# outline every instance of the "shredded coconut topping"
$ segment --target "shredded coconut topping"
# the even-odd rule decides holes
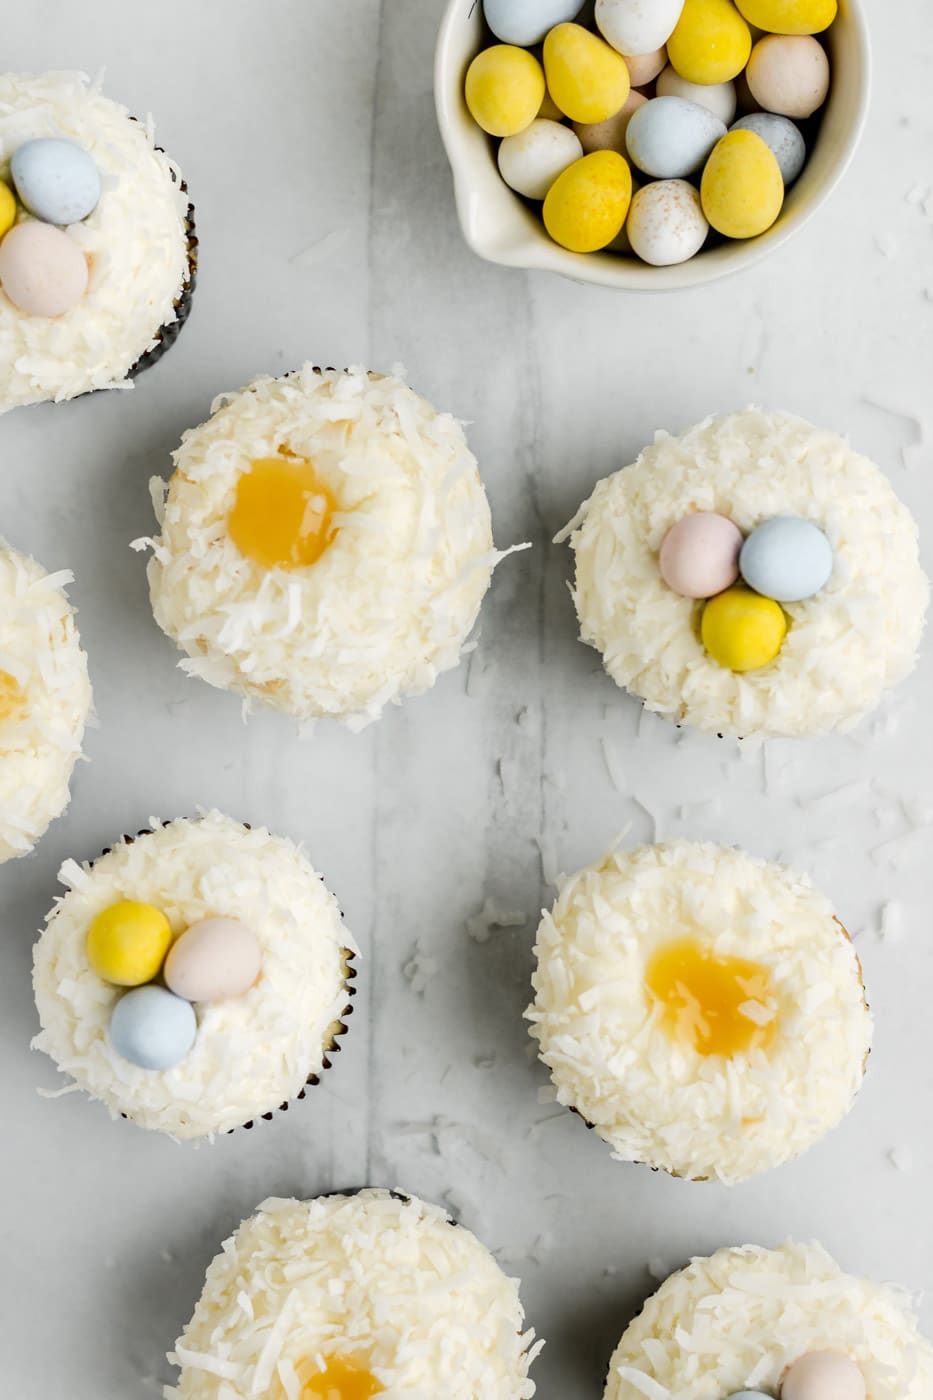
[[[209,421],[184,435],[160,515],[162,535],[149,543],[155,552],[148,569],[155,620],[189,657],[181,668],[208,681],[305,719],[335,716],[357,729],[379,716],[385,704],[430,689],[439,673],[457,664],[500,555],[493,546],[489,509],[476,464],[458,421],[435,410],[397,378],[350,372],[320,371],[309,365],[291,376],[260,379],[243,391],[216,400]],[[338,503],[336,535],[315,564],[295,569],[263,569],[240,553],[226,532],[238,480],[253,460],[277,455],[282,448],[309,461]]]
[[[807,1352],[830,1349],[845,1353],[861,1368],[870,1400],[927,1400],[933,1392],[933,1346],[919,1334],[909,1298],[896,1289],[844,1274],[820,1245],[789,1243],[774,1251],[754,1246],[720,1250],[710,1258],[699,1258],[666,1281],[623,1335],[612,1361],[603,1400],[718,1400],[738,1390],[751,1389],[777,1395],[784,1369]]]
[[[0,292],[0,412],[25,404],[69,399],[90,390],[127,386],[126,374],[157,340],[159,330],[176,320],[175,302],[188,278],[186,218],[188,203],[176,165],[154,147],[152,125],[134,121],[125,107],[107,98],[80,72],[53,72],[40,74],[0,73],[0,177],[9,182],[10,161],[18,146],[39,137],[63,137],[76,141],[94,158],[101,176],[103,194],[89,218],[67,229],[91,264],[88,289],[80,303],[60,317],[50,319],[23,313]],[[19,208],[19,220],[32,217]]]
[[[708,732],[747,735],[796,736],[852,727],[877,705],[884,691],[902,680],[913,667],[925,619],[930,588],[918,562],[917,526],[879,469],[840,438],[789,415],[749,410],[701,423],[678,438],[660,433],[635,463],[601,482],[557,540],[571,538],[576,570],[573,593],[583,640],[601,652],[611,678],[643,699],[649,710]],[[835,550],[831,581],[810,600],[783,605],[790,627],[778,658],[766,668],[741,674],[719,666],[706,652],[698,635],[702,604],[677,595],[663,583],[658,566],[659,548],[670,526],[691,511],[713,511],[730,518],[746,534],[772,516],[793,514],[816,521]]]
[[[185,1139],[225,1132],[276,1108],[300,1092],[309,1076],[320,1073],[347,1004],[346,950],[356,952],[335,900],[297,845],[262,828],[249,829],[214,810],[197,819],[178,820],[117,846],[91,863],[65,862],[59,877],[69,890],[58,898],[35,949],[33,982],[42,1030],[33,1042],[86,1092],[142,1126]],[[198,1032],[194,1047],[178,1065],[166,1071],[145,1071],[122,1058],[109,1046],[109,1017],[123,990],[104,982],[89,966],[86,951],[87,930],[97,913],[123,898],[152,904],[164,911],[176,938],[192,923],[210,916],[228,916],[250,925],[260,940],[263,961],[260,979],[244,996],[197,1006]]]
[[[227,1240],[209,1268],[200,1301],[170,1360],[182,1368],[177,1387],[166,1387],[164,1400],[291,1400],[290,1381],[310,1361],[320,1368],[335,1357],[365,1366],[381,1385],[388,1400],[525,1400],[536,1392],[526,1372],[537,1351],[532,1330],[525,1331],[517,1283],[504,1275],[490,1254],[468,1230],[453,1224],[441,1208],[375,1189],[352,1196],[332,1196],[309,1201],[270,1199]]]
[[[860,1086],[871,1039],[871,1018],[865,1003],[858,958],[827,900],[800,874],[741,852],[707,843],[675,842],[614,852],[568,879],[538,928],[534,1002],[526,1014],[562,1104],[576,1109],[611,1146],[616,1159],[646,1163],[686,1177],[736,1182],[784,1162],[811,1146],[844,1116]],[[769,1046],[727,1058],[701,1053],[671,1039],[645,988],[646,965],[658,947],[684,936],[699,939],[718,955],[746,958],[767,969],[777,1006],[777,1026]]]
[[[29,853],[51,823],[69,805],[71,773],[81,752],[84,732],[92,701],[87,664],[64,587],[73,580],[68,570],[50,575],[37,563],[0,540],[0,672],[12,678],[22,695],[23,707],[0,720],[0,862]]]

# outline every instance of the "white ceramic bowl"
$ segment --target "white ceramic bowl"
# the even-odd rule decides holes
[[[832,192],[850,162],[862,132],[869,104],[871,64],[864,0],[840,0],[839,17],[829,32],[833,79],[818,138],[802,175],[789,191],[781,214],[771,229],[755,239],[722,244],[678,266],[655,268],[632,257],[606,253],[574,254],[550,240],[539,217],[503,181],[496,166],[496,144],[472,120],[463,98],[467,66],[485,42],[481,0],[449,0],[440,30],[435,59],[435,99],[441,133],[453,173],[458,214],[465,239],[474,252],[488,261],[519,268],[554,271],[579,281],[623,290],[656,292],[707,283],[757,263],[803,226]]]

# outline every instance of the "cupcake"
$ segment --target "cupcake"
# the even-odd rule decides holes
[[[28,853],[69,803],[71,773],[81,753],[83,737],[92,702],[87,663],[64,587],[73,577],[67,570],[50,575],[37,563],[0,540],[0,601],[4,622],[0,653],[0,862]]]
[[[160,512],[161,536],[136,546],[152,545],[149,578],[155,620],[189,657],[180,664],[189,673],[305,720],[332,716],[357,729],[378,717],[386,704],[430,689],[439,673],[457,665],[500,555],[494,548],[487,499],[461,427],[449,414],[440,414],[398,379],[364,372],[322,371],[307,365],[293,375],[260,379],[243,391],[217,399],[208,422],[186,433],[174,457],[175,466]]]
[[[455,1225],[440,1208],[380,1189],[307,1201],[268,1199],[226,1242],[210,1266],[195,1313],[168,1359],[182,1370],[176,1387],[166,1389],[166,1400],[316,1400],[362,1400],[382,1394],[418,1400],[522,1400],[536,1392],[527,1370],[537,1351],[533,1331],[523,1331],[524,1316],[516,1282],[505,1276],[491,1255],[468,1230]]]
[[[91,863],[66,862],[59,875],[68,892],[58,899],[35,948],[33,983],[42,1030],[33,1043],[82,1089],[117,1114],[180,1139],[198,1138],[248,1125],[302,1094],[325,1070],[350,1010],[353,945],[336,900],[296,845],[261,828],[251,829],[213,810],[195,819],[177,820],[121,842]]]
[[[930,588],[918,562],[917,526],[878,468],[851,449],[843,439],[792,416],[751,409],[699,424],[678,438],[660,433],[634,464],[600,482],[557,541],[569,538],[575,557],[574,598],[583,640],[601,652],[608,674],[656,713],[710,733],[794,737],[852,728],[913,668],[925,618]]]
[[[723,1249],[710,1257],[694,1259],[688,1267],[668,1278],[624,1333],[612,1359],[603,1400],[665,1400],[688,1396],[693,1400],[928,1400],[933,1393],[933,1346],[919,1334],[909,1300],[895,1289],[845,1274],[820,1245],[788,1243],[775,1251],[753,1246]]]
[[[610,1145],[617,1160],[644,1163],[682,1177],[735,1183],[780,1164],[805,1151],[842,1119],[860,1087],[870,1046],[872,1025],[855,951],[830,905],[806,877],[737,850],[706,843],[679,842],[617,851],[567,879],[538,929],[533,1003],[526,1014],[561,1103],[577,1111]]]
[[[196,266],[193,214],[178,167],[154,144],[151,122],[139,122],[79,72],[53,72],[40,74],[6,73],[0,80],[0,412],[22,405],[70,399],[92,390],[130,386],[133,376],[155,360],[175,339],[188,313]]]

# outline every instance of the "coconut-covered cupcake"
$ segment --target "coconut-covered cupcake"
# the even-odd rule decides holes
[[[612,1360],[603,1400],[773,1400],[928,1400],[933,1393],[933,1346],[919,1334],[909,1299],[893,1288],[844,1274],[820,1245],[789,1243],[774,1251],[753,1246],[721,1250],[670,1276],[624,1333]]]
[[[197,819],[175,821],[123,841],[91,863],[66,862],[59,875],[68,892],[57,900],[35,949],[33,983],[42,1030],[34,1041],[80,1089],[140,1125],[187,1140],[250,1125],[302,1093],[327,1067],[350,1006],[353,945],[336,900],[296,845],[261,828],[251,828],[211,811]]]
[[[107,98],[80,72],[52,72],[40,74],[6,73],[0,79],[0,412],[21,405],[69,399],[91,390],[128,386],[134,374],[151,363],[173,342],[188,312],[196,262],[193,214],[178,168],[154,143],[152,124],[134,121],[125,107]]]
[[[92,699],[86,660],[64,586],[73,580],[69,570],[49,575],[40,565],[0,540],[0,606],[4,628],[0,644],[0,862],[28,853],[69,803],[71,773],[80,754]]]
[[[260,379],[243,391],[216,400],[209,421],[184,435],[162,504],[162,481],[155,482],[162,534],[152,544],[149,578],[155,620],[190,658],[180,664],[188,673],[301,718],[336,717],[357,728],[378,717],[385,704],[428,690],[441,672],[457,665],[498,559],[483,485],[459,422],[435,410],[397,378],[307,366],[291,376]]]
[[[645,1163],[683,1177],[736,1182],[778,1165],[809,1148],[845,1115],[862,1081],[872,1030],[857,957],[829,902],[802,875],[733,849],[706,843],[676,842],[614,852],[568,879],[538,928],[533,1003],[527,1015],[561,1103],[576,1110],[609,1143],[617,1160]]]
[[[170,1359],[182,1369],[177,1387],[165,1390],[175,1400],[362,1400],[382,1394],[416,1400],[521,1400],[536,1393],[527,1370],[540,1345],[532,1347],[534,1332],[523,1330],[524,1317],[516,1282],[506,1277],[484,1246],[467,1230],[454,1224],[440,1208],[384,1191],[370,1189],[351,1196],[332,1196],[309,1201],[269,1199],[227,1241],[209,1268],[201,1298]]]
[[[575,555],[574,597],[583,640],[600,651],[610,677],[644,701],[649,710],[707,732],[732,735],[799,736],[852,727],[912,670],[923,628],[930,588],[919,564],[916,524],[878,468],[839,437],[786,414],[750,410],[706,421],[677,438],[660,433],[634,464],[602,481],[557,540],[569,539]]]

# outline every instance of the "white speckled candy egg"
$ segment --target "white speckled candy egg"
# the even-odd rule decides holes
[[[600,123],[573,123],[573,130],[581,142],[584,153],[588,154],[594,151],[604,149],[613,150],[624,156],[627,150],[625,140],[627,129],[632,116],[638,108],[644,106],[648,99],[642,94],[633,89],[621,110],[613,116]]]
[[[0,286],[7,297],[19,310],[29,315],[51,318],[64,314],[79,302],[88,287],[88,265],[84,254],[73,239],[60,228],[35,220],[27,220],[13,226],[0,244]]]
[[[839,1352],[825,1350],[808,1353],[795,1362],[784,1375],[781,1391],[782,1400],[866,1400],[866,1383],[862,1372],[854,1361]]]
[[[633,200],[626,226],[626,231],[632,251],[645,262],[655,266],[668,266],[685,262],[698,252],[705,241],[709,227],[703,212],[699,193],[694,186],[682,179],[656,181],[644,187]]]
[[[736,122],[735,127],[754,131],[769,146],[778,161],[785,187],[789,187],[800,175],[806,160],[806,146],[804,138],[798,127],[789,118],[766,112],[748,114]]]
[[[737,96],[735,84],[731,81],[718,84],[706,85],[693,83],[681,77],[672,66],[667,65],[657,79],[656,90],[657,96],[677,96],[707,108],[727,126],[733,121],[737,108]]]
[[[240,996],[255,984],[261,970],[262,954],[258,937],[248,925],[232,918],[212,917],[195,922],[175,941],[167,956],[164,969],[165,982],[172,992],[190,1002],[214,1002]]]
[[[731,587],[739,575],[739,556],[742,545],[742,533],[731,520],[715,512],[695,512],[681,518],[668,531],[661,545],[659,557],[659,569],[664,582],[675,592],[685,597],[699,599],[712,597]]]
[[[498,165],[503,178],[512,189],[530,199],[543,200],[554,181],[565,169],[585,153],[579,138],[571,128],[553,121],[539,118],[521,133],[503,139],[498,150]]]
[[[484,12],[487,24],[497,38],[505,43],[526,47],[540,43],[552,27],[573,20],[581,8],[582,0],[484,0]]]
[[[635,164],[645,173],[658,178],[681,178],[693,173],[703,165],[713,148],[726,132],[726,126],[707,109],[679,97],[660,97],[651,100],[633,114],[626,133],[627,150]]]
[[[772,517],[750,533],[741,549],[740,570],[744,581],[755,591],[778,602],[799,602],[811,597],[823,588],[831,576],[833,567],[833,549],[825,534],[813,521],[798,517]]]
[[[676,26],[684,6],[684,0],[596,0],[595,13],[596,24],[606,40],[622,54],[635,56],[651,53],[664,45]]]
[[[101,187],[99,171],[93,159],[86,150],[75,142],[64,138],[38,138],[24,143],[13,152],[11,163],[11,176],[20,199],[25,208],[37,218],[54,225],[62,226],[78,222],[92,213],[100,199]]]
[[[757,102],[765,110],[798,119],[809,117],[825,102],[830,82],[830,68],[826,53],[818,40],[809,36],[768,35],[755,44],[745,72],[750,91]]]
[[[112,1013],[109,1030],[110,1042],[116,1053],[138,1067],[149,1070],[166,1070],[179,1063],[193,1046],[197,1031],[196,1015],[190,1003],[154,983],[130,990],[117,1002]]]

